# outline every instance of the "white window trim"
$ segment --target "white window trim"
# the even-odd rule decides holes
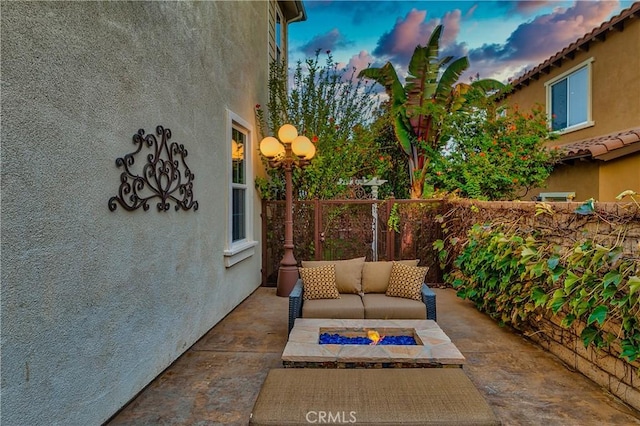
[[[225,143],[226,143],[227,169],[228,194],[227,199],[228,206],[227,213],[227,232],[226,243],[224,253],[224,261],[225,267],[230,267],[243,260],[254,255],[258,242],[254,240],[253,226],[254,218],[254,209],[252,191],[254,187],[254,180],[252,159],[253,143],[254,135],[252,126],[238,115],[227,109],[227,127]],[[244,150],[245,158],[245,178],[246,196],[245,203],[246,211],[245,238],[234,242],[232,234],[233,230],[232,222],[233,218],[232,213],[233,206],[231,201],[233,184],[232,179],[232,154],[231,150],[232,130],[235,126],[247,134],[247,146]]]
[[[544,83],[546,95],[546,107],[547,119],[550,126],[552,122],[552,111],[551,86],[555,83],[567,77],[582,68],[586,66],[587,70],[587,100],[588,104],[587,111],[587,121],[579,124],[555,131],[556,133],[560,135],[572,132],[596,125],[592,118],[592,63],[596,60],[592,57]]]

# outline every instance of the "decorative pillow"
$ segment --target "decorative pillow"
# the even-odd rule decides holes
[[[421,301],[421,288],[428,269],[428,267],[409,266],[398,262],[393,262],[388,287],[386,293],[387,296],[399,297]]]
[[[392,261],[379,261],[375,262],[365,262],[362,274],[362,291],[365,293],[386,293],[393,263]],[[412,266],[417,266],[419,261],[418,258],[414,260],[402,260],[397,262]]]
[[[356,294],[361,291],[362,268],[365,263],[365,257],[346,260],[314,261],[302,261],[302,268],[310,268],[328,265],[335,265],[336,282],[337,288],[340,293],[347,293]]]
[[[326,265],[313,268],[299,268],[300,275],[302,280],[304,289],[303,296],[303,300],[324,299],[335,299],[340,298],[336,285],[335,265]]]

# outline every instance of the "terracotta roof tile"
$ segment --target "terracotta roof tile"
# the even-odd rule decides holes
[[[622,143],[622,144],[626,145],[637,142],[640,138],[640,130],[637,132],[631,132],[628,134],[623,134],[619,136],[619,138]]]
[[[558,149],[563,153],[563,159],[579,157],[597,157],[602,155],[633,144],[640,143],[640,127],[634,128],[597,137],[574,142],[559,146]]]

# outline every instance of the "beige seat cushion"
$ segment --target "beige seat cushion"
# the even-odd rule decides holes
[[[365,318],[368,319],[427,319],[426,312],[426,306],[423,302],[399,297],[390,297],[383,294],[370,293],[364,294],[362,298],[364,306]]]
[[[365,263],[365,257],[346,260],[316,261],[302,261],[302,267],[317,267],[331,264],[335,265],[336,280],[338,291],[341,293],[349,293],[356,294],[362,291],[361,288],[362,270]]]
[[[389,285],[386,292],[387,296],[406,298],[421,301],[421,288],[428,269],[428,267],[421,267],[404,265],[398,262],[393,262],[391,273],[389,280]]]
[[[365,293],[385,293],[387,289],[393,263],[392,261],[380,261],[376,262],[365,262],[363,267],[362,278],[362,291]],[[418,258],[414,260],[402,260],[398,262],[411,266],[417,266],[419,261]]]
[[[303,303],[302,310],[302,318],[328,318],[351,319],[364,319],[364,310],[361,297],[355,294],[341,294],[340,299],[307,300]]]

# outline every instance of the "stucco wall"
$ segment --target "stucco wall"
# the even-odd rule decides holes
[[[592,197],[598,199],[600,182],[598,168],[598,164],[591,162],[577,162],[572,165],[556,165],[553,172],[547,180],[544,188],[532,190],[530,194],[538,194],[541,192],[575,192],[575,201],[584,201]]]
[[[602,163],[600,170],[600,180],[609,183],[601,187],[598,200],[613,201],[617,195],[626,190],[634,190],[640,193],[640,152]]]
[[[260,245],[255,255],[226,269],[223,254],[227,229],[229,143],[227,139],[227,108],[253,124],[255,103],[266,104],[267,60],[267,2],[221,2],[5,2],[1,3],[2,143],[2,264],[2,357],[2,423],[9,425],[87,425],[103,423],[260,284]],[[151,134],[158,124],[172,129],[172,140],[184,144],[188,150],[187,163],[195,175],[194,194],[200,210],[159,212],[152,201],[149,212],[108,211],[107,200],[117,194],[120,172],[114,160],[133,150],[132,135],[141,127]],[[257,212],[253,222],[258,241],[260,229]],[[256,212],[260,203],[255,193]]]

